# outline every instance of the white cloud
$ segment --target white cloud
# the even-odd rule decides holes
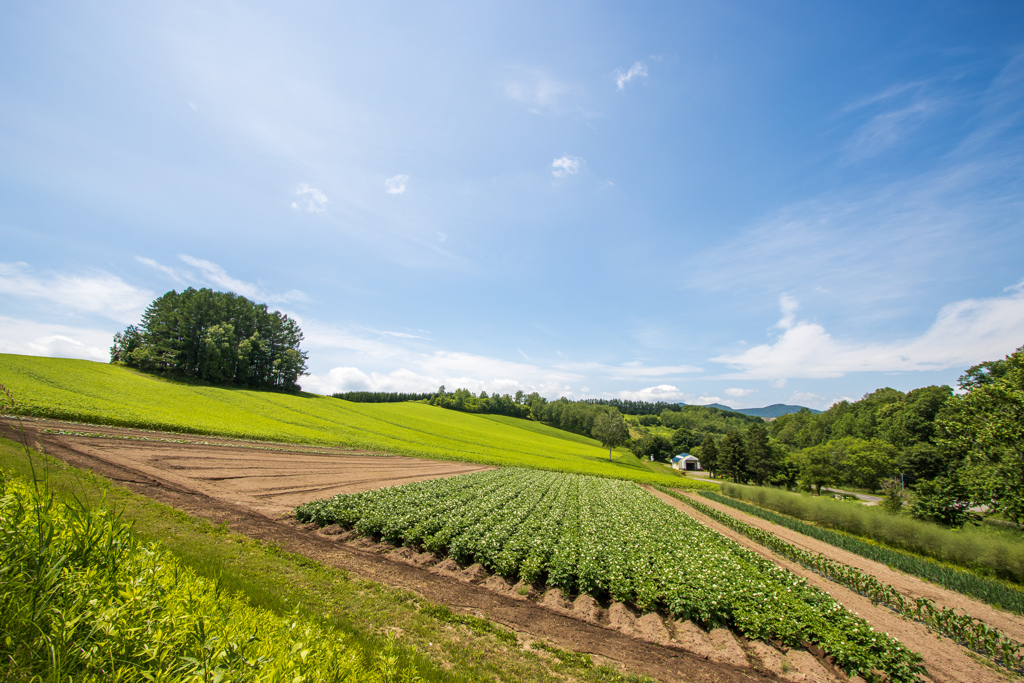
[[[204,286],[214,289],[230,291],[260,303],[283,303],[308,300],[307,296],[299,290],[291,290],[279,294],[266,291],[261,285],[244,281],[230,276],[223,267],[215,263],[185,254],[180,254],[179,259],[188,265],[198,269],[198,273],[190,270],[184,270],[164,265],[152,259],[136,256],[138,261],[167,275],[180,284]]]
[[[406,189],[406,183],[409,179],[408,175],[399,174],[389,178],[385,181],[387,193],[399,195],[405,193]]]
[[[769,290],[801,293],[819,289],[829,290],[831,306],[859,314],[861,320],[891,318],[907,310],[883,306],[883,302],[901,301],[901,307],[921,306],[923,293],[959,279],[977,281],[977,274],[995,267],[1004,269],[1020,252],[1020,178],[1024,170],[1024,152],[1020,130],[1024,51],[1019,51],[984,94],[971,94],[950,84],[942,97],[925,94],[928,83],[902,83],[847,107],[842,114],[867,118],[854,134],[847,152],[871,156],[946,103],[975,110],[959,140],[946,141],[948,152],[923,167],[927,170],[899,176],[869,173],[862,182],[786,206],[703,252],[688,257],[685,281],[690,287],[731,291]],[[911,294],[920,296],[916,301],[907,301]]]
[[[172,279],[179,283],[184,283],[185,281],[179,271],[169,266],[164,265],[152,259],[139,256],[136,256],[136,260],[141,263],[162,272],[167,275]]]
[[[41,323],[31,321],[0,316],[0,353],[51,357],[74,358],[104,362],[109,361],[109,348],[112,342],[113,332],[109,330],[102,330]]]
[[[647,66],[638,60],[626,71],[617,69],[615,73],[617,86],[619,90],[623,90],[626,84],[635,78],[646,78],[648,75]]]
[[[1004,182],[1010,174],[1024,170],[1024,153],[1009,158],[977,160],[881,187],[852,189],[840,195],[830,195],[792,205],[753,227],[687,260],[685,284],[698,289],[733,291],[829,291],[834,305],[876,318],[890,314],[882,302],[900,300],[935,283],[977,272],[979,263],[996,263],[995,256],[1017,246],[1014,241],[1019,231],[1020,196]]]
[[[819,324],[792,320],[792,301],[783,300],[783,318],[778,326],[784,330],[774,343],[756,346],[736,355],[723,355],[710,360],[728,365],[738,371],[725,377],[733,378],[773,380],[781,384],[790,378],[834,378],[853,372],[881,372],[930,371],[969,366],[985,360],[1000,358],[1024,343],[1024,289],[1012,288],[1008,295],[984,299],[969,299],[948,304],[940,310],[934,323],[921,336],[882,344],[836,340]]]
[[[783,294],[780,298],[780,308],[783,315],[776,326],[783,329],[788,329],[793,326],[795,319],[795,314],[799,307],[799,302],[794,298],[787,294]]]
[[[419,335],[415,335],[410,333],[387,331],[380,331],[379,334],[383,335],[397,338],[410,339],[415,339],[426,340],[429,338]]]
[[[753,389],[735,388],[728,388],[723,391],[727,395],[734,398],[742,398],[757,392]]]
[[[328,200],[326,196],[323,192],[302,182],[293,193],[297,199],[291,203],[291,207],[295,210],[313,213],[322,213],[326,211],[326,207]]]
[[[130,285],[118,277],[100,270],[93,270],[84,274],[48,273],[44,275],[36,275],[27,263],[0,263],[0,294],[12,297],[45,301],[56,310],[99,315],[112,320],[124,323],[137,322],[143,311],[155,296],[151,291]]]
[[[432,391],[442,384],[449,389],[464,387],[477,393],[483,391],[515,394],[518,389],[528,393],[535,391],[550,398],[573,394],[572,385],[581,381],[582,375],[557,368],[545,368],[537,365],[460,352],[439,350],[425,352],[422,338],[406,333],[391,333],[372,330],[356,331],[323,324],[318,321],[298,319],[305,336],[304,348],[310,351],[312,358],[334,358],[337,366],[324,373],[315,373],[301,381],[304,388],[321,394],[355,390],[388,391]]]
[[[861,127],[847,146],[848,156],[854,161],[876,157],[889,148],[898,144],[921,122],[939,110],[939,104],[930,100],[920,100],[911,103],[904,107],[878,114]]]
[[[683,391],[674,385],[663,384],[632,391],[627,390],[617,392],[616,397],[626,400],[644,401],[648,402],[685,403],[691,405],[703,405],[723,402],[720,397],[704,394],[691,394]]]
[[[552,173],[556,178],[561,178],[577,174],[582,163],[581,159],[571,156],[565,155],[554,160],[551,165]]]
[[[544,69],[517,68],[512,70],[509,78],[505,81],[503,90],[506,97],[527,107],[528,111],[535,114],[560,114],[577,107],[572,103],[582,94],[580,88],[561,81]]]
[[[596,362],[580,363],[565,363],[555,366],[559,369],[576,374],[584,374],[590,376],[597,376],[620,381],[636,381],[654,378],[664,378],[686,374],[698,373],[703,371],[701,367],[687,365],[665,366],[646,366],[639,362],[634,361],[616,365],[610,365]]]

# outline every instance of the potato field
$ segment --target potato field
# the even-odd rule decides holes
[[[305,504],[296,510],[298,519],[322,525],[338,524],[387,541],[446,554],[462,563],[475,563],[510,578],[632,604],[645,611],[662,611],[706,625],[729,625],[748,637],[794,645],[810,642],[822,649],[849,673],[887,672],[891,680],[912,681],[922,670],[919,656],[885,635],[877,632],[828,596],[770,562],[728,540],[659,501],[635,484],[587,476],[508,468],[334,497]]]

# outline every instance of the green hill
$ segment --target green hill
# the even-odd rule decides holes
[[[113,365],[87,361],[0,354],[0,382],[13,392],[21,414],[101,424],[195,434],[206,434],[257,440],[341,446],[413,456],[591,474],[673,486],[710,486],[645,464],[621,449],[611,463],[599,442],[527,420],[462,413],[418,403],[356,403],[308,393],[290,394],[210,386],[177,382]]]

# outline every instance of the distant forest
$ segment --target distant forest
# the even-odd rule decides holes
[[[709,407],[683,405],[661,402],[625,401],[617,399],[586,399],[573,402],[566,398],[549,401],[535,392],[529,394],[519,391],[514,395],[488,395],[485,390],[476,395],[463,387],[451,392],[443,386],[433,393],[422,394],[387,392],[350,392],[333,394],[334,398],[363,402],[424,401],[431,405],[464,412],[506,415],[539,421],[576,434],[591,436],[598,416],[610,412],[639,416],[637,423],[640,427],[663,426],[676,431],[673,439],[656,439],[651,443],[640,440],[630,446],[639,457],[654,457],[659,460],[667,460],[677,453],[698,445],[707,433],[725,435],[730,429],[746,427],[763,421],[759,418]]]
[[[332,397],[353,402],[366,403],[385,403],[429,400],[434,395],[431,393],[416,393],[382,392],[351,391],[332,394]]]
[[[827,486],[843,486],[885,492],[884,505],[894,512],[904,511],[919,518],[952,526],[978,521],[982,512],[1024,525],[1024,383],[1024,346],[1000,360],[988,361],[969,368],[957,381],[961,392],[955,394],[950,386],[928,386],[904,393],[891,388],[878,389],[855,402],[841,401],[819,415],[806,410],[783,416],[764,426],[731,431],[723,437],[708,435],[694,452],[705,469],[740,483],[767,483],[820,491]]]

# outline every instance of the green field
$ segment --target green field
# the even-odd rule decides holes
[[[617,451],[612,462],[598,442],[531,421],[461,413],[418,403],[355,403],[307,393],[290,394],[217,387],[177,382],[112,365],[87,361],[0,354],[0,382],[13,393],[20,414],[100,424],[194,434],[216,435],[247,439],[348,447],[404,455],[571,472],[693,488],[718,488],[711,484],[686,479],[657,463],[644,463],[625,450]]]

